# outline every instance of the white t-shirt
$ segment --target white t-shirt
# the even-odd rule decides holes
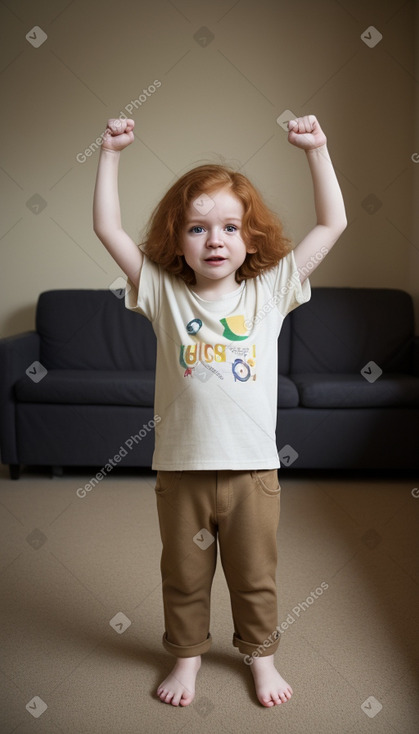
[[[273,268],[255,278],[244,281],[232,292],[214,301],[204,300],[178,277],[170,274],[144,256],[138,291],[128,278],[124,306],[146,316],[151,322],[157,338],[156,386],[154,412],[162,419],[155,425],[155,447],[152,466],[153,470],[249,470],[278,468],[280,464],[276,443],[277,399],[277,341],[284,318],[291,310],[310,299],[311,289],[308,279],[301,285],[292,251]]]

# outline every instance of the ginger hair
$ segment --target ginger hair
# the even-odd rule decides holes
[[[170,188],[153,211],[146,229],[145,240],[140,247],[150,260],[158,264],[168,272],[180,277],[189,285],[195,284],[195,276],[193,271],[179,252],[179,245],[186,222],[187,212],[191,203],[200,196],[225,188],[240,200],[244,209],[244,213],[241,228],[241,236],[245,244],[256,248],[255,253],[247,253],[244,262],[236,272],[235,278],[238,283],[246,279],[254,278],[266,270],[275,266],[291,249],[291,241],[284,236],[282,223],[274,212],[267,207],[258,191],[244,175],[224,165],[206,164],[194,168],[180,177]]]

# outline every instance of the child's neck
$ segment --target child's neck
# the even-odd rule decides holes
[[[190,286],[191,290],[201,298],[210,301],[216,301],[220,298],[240,289],[240,285],[235,281],[211,281],[206,283],[198,282],[194,285]]]

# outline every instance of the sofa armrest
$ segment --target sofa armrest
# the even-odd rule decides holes
[[[413,369],[414,375],[419,377],[419,336],[415,336],[413,339]]]
[[[18,379],[22,377],[34,361],[39,361],[40,351],[40,338],[38,332],[30,331],[24,333],[0,339],[0,447],[2,463],[15,464],[19,463],[16,439],[16,415],[14,391],[14,385]]]

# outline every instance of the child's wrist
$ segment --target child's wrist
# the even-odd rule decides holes
[[[102,144],[101,149],[101,151],[103,151],[107,153],[110,153],[114,155],[119,155],[121,151],[108,148]]]
[[[310,148],[305,150],[306,154],[311,154],[322,153],[327,150],[327,141],[316,147]]]

